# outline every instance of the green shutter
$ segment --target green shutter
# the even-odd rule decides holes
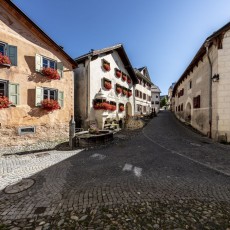
[[[13,66],[17,66],[17,47],[15,46],[9,45],[8,48],[8,55],[10,59],[12,67]]]
[[[63,76],[63,63],[61,62],[57,62],[57,71],[59,74],[61,79]]]
[[[43,87],[36,87],[35,98],[35,106],[41,106],[41,102],[43,99]]]
[[[8,56],[8,55],[9,51],[8,53],[9,49],[9,45],[6,43],[5,42],[4,55]]]
[[[14,105],[18,105],[19,103],[20,96],[19,91],[19,84],[17,84],[9,83],[9,99],[12,103]]]
[[[58,102],[61,107],[64,107],[64,92],[62,91],[58,91]]]
[[[40,72],[42,69],[42,56],[38,54],[36,54],[35,59],[35,68],[36,72]]]

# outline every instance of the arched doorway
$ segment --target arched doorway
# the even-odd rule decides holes
[[[191,104],[189,101],[186,106],[185,113],[185,121],[190,122],[191,122],[191,114],[192,116],[191,111]]]
[[[127,102],[125,107],[126,117],[127,118],[131,116],[132,116],[132,106],[130,102]]]

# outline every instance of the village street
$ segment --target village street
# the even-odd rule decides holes
[[[27,183],[28,188],[21,191],[6,189],[0,191],[0,224],[0,229],[10,225],[10,229],[91,229],[230,229],[230,146],[218,144],[207,138],[200,135],[178,122],[174,116],[169,111],[162,111],[141,130],[135,131],[126,131],[115,134],[115,142],[105,147],[74,152],[69,150],[69,157],[31,176]],[[7,167],[6,162],[10,162],[9,158],[2,156],[2,167]],[[3,183],[13,176],[9,173],[0,178]],[[23,170],[28,173],[27,163],[19,171],[23,177]],[[23,156],[11,156],[12,160],[15,157],[24,159]],[[54,154],[62,154],[61,150]],[[53,154],[47,150],[44,159],[46,154]]]

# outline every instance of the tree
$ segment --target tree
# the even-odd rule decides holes
[[[166,97],[163,97],[160,102],[160,106],[161,108],[165,106],[166,106],[167,102]]]

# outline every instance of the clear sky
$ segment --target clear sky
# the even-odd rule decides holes
[[[169,86],[180,77],[206,38],[221,27],[230,21],[230,0],[82,0],[41,0],[37,1],[19,0],[12,1],[58,44],[63,46],[65,51],[73,58],[77,57],[90,51],[90,49],[99,49],[120,43],[123,44],[131,62],[133,67],[138,68],[147,66],[153,83],[159,86],[163,94],[167,94]]]

